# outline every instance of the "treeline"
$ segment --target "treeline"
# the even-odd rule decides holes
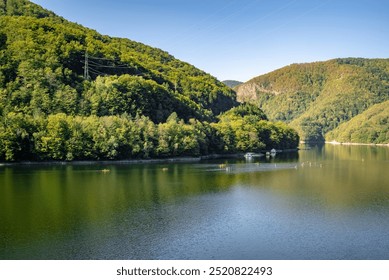
[[[117,116],[73,116],[60,113],[47,116],[27,116],[21,113],[7,113],[0,123],[0,160],[5,161],[36,160],[100,160],[139,159],[206,155],[214,153],[231,153],[251,151],[257,151],[274,148],[279,149],[296,148],[299,142],[299,138],[296,132],[281,123],[272,123],[265,120],[261,115],[247,114],[242,117],[232,112],[222,115],[220,121],[216,123],[202,122],[191,118],[187,123],[178,118],[176,113],[172,113],[164,123],[155,123],[147,117],[138,115],[134,117],[124,114]]]

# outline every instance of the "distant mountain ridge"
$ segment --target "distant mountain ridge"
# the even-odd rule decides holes
[[[225,83],[224,84],[231,88],[233,88],[243,83],[243,82],[238,81],[234,80],[225,80],[221,82]]]
[[[256,104],[266,113],[270,120],[277,121],[285,121],[298,130],[302,140],[308,141],[321,142],[325,140],[338,140],[336,139],[327,139],[327,134],[341,125],[347,126],[347,122],[375,105],[389,100],[389,59],[342,58],[321,62],[298,64],[293,64],[264,75],[259,76],[236,87],[238,100]],[[378,137],[380,143],[389,143],[389,135]],[[380,128],[376,127],[377,133],[381,135]],[[367,143],[368,137],[363,137]]]

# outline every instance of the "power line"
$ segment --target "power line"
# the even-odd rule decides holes
[[[125,69],[123,68],[132,69],[126,65],[105,65],[96,63],[92,61],[89,61],[88,65],[93,67],[93,66],[97,67],[106,68],[121,68]]]
[[[89,55],[90,60],[91,59],[102,60],[115,61],[112,59],[102,57],[98,57],[92,56]]]
[[[106,74],[97,70],[90,69],[90,72],[95,75],[98,76],[106,76]]]
[[[112,75],[112,72],[119,72],[129,74],[136,76],[147,76],[136,68],[138,67],[131,67],[126,64],[124,64],[119,60],[115,60],[102,57],[97,57],[89,55],[87,51],[85,52],[84,67],[84,80],[90,80],[91,78],[90,74],[97,76],[103,76]]]

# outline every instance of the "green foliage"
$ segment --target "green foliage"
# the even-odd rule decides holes
[[[226,152],[234,153],[235,152],[260,151],[266,149],[270,150],[271,148],[282,149],[297,148],[299,141],[299,137],[296,131],[281,123],[274,123],[267,121],[266,115],[256,106],[249,104],[241,104],[241,105],[228,111],[220,116],[220,122],[213,125],[222,141],[223,149]]]
[[[334,140],[340,142],[367,143],[389,143],[389,101],[386,101],[372,106],[367,110],[353,118],[349,121],[342,124],[334,130],[328,133],[325,137],[329,140]]]
[[[0,0],[0,15],[8,15],[17,16],[24,15],[33,16],[39,18],[54,16],[54,13],[51,12],[46,10],[35,4],[25,0]]]
[[[234,119],[249,116],[253,119],[260,120],[267,120],[267,116],[265,114],[259,107],[249,103],[243,103],[239,105],[222,114],[219,118],[224,120],[229,119],[233,120]]]
[[[31,155],[32,135],[32,131],[34,131],[34,123],[30,120],[26,118],[20,113],[15,113],[11,112],[1,118],[0,125],[0,159],[11,161],[22,159],[30,159]]]
[[[142,77],[132,76],[125,74],[120,76],[98,77],[88,90],[85,100],[90,104],[91,114],[101,116],[118,115],[126,113],[134,117],[137,115],[146,115],[156,122],[164,122],[170,114],[176,109],[183,105],[162,86],[158,85],[155,81],[142,79]]]
[[[159,134],[157,151],[158,155],[162,157],[169,156],[178,156],[189,155],[200,156],[200,142],[205,142],[205,134],[201,131],[195,129],[195,126],[189,124],[185,124],[183,121],[178,119],[176,113],[172,113],[168,118],[166,123],[162,123],[158,125],[158,134]]]
[[[268,116],[270,120],[287,122],[298,131],[304,141],[324,141],[324,135],[341,124],[360,114],[373,105],[389,99],[389,59],[374,59],[346,58],[307,64],[295,64],[256,78],[243,85],[237,86],[238,99],[252,102],[260,107]]]
[[[278,149],[297,148],[300,139],[294,130],[281,123],[274,123],[263,120],[252,115],[230,119],[222,117],[220,122],[211,124],[193,119],[186,123],[174,112],[170,115],[165,123],[156,124],[145,116],[137,116],[133,118],[125,114],[118,116],[73,116],[60,113],[47,116],[42,115],[30,116],[12,112],[7,114],[0,123],[0,160],[13,161],[30,159],[31,160],[107,160],[148,158],[178,156],[198,156],[213,153],[228,153],[252,151],[257,151],[274,148]]]

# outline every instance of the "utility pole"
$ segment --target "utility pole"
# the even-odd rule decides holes
[[[90,79],[89,72],[88,57],[88,53],[89,52],[85,51],[85,56],[84,71],[84,80],[88,80]]]

